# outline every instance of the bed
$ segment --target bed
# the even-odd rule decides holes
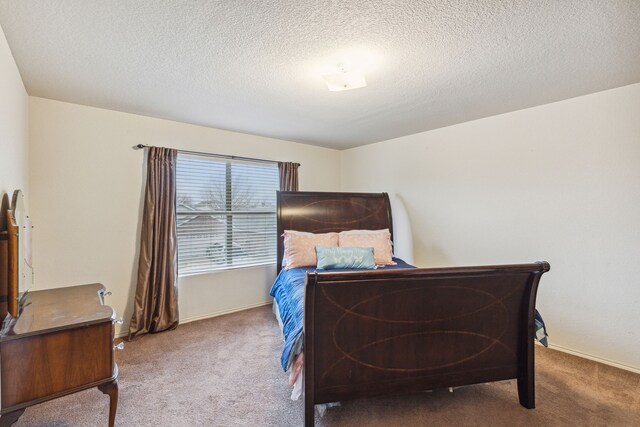
[[[285,337],[303,329],[300,339],[286,341],[282,357],[283,369],[291,362],[291,354],[304,349],[304,388],[305,426],[314,426],[314,405],[391,394],[400,394],[516,378],[520,404],[527,408],[535,408],[534,349],[536,291],[541,275],[549,270],[549,263],[443,268],[410,268],[402,264],[384,269],[349,271],[329,270],[321,272],[311,268],[282,271],[285,230],[321,233],[360,229],[372,230],[389,229],[393,240],[393,228],[390,203],[387,193],[279,192],[277,214],[278,240],[277,254],[279,275],[272,292],[283,316]],[[285,275],[285,282],[295,275],[304,277],[303,296],[297,295],[300,306],[294,307],[293,287],[277,285]],[[303,309],[303,326],[290,320]]]

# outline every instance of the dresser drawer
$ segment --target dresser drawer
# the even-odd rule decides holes
[[[115,365],[113,352],[114,324],[109,320],[104,322],[62,330],[45,334],[14,339],[1,343],[2,373],[2,381],[1,388],[3,409],[28,402],[67,393],[76,388],[86,388],[90,384],[103,382],[113,376]]]

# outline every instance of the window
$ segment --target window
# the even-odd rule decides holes
[[[226,159],[193,155],[179,154],[177,159],[176,176],[177,231],[178,247],[178,271],[181,276],[223,269],[276,263],[276,191],[280,187],[277,164]]]

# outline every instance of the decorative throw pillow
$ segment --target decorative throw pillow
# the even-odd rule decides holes
[[[391,234],[387,228],[382,230],[354,230],[344,231],[339,233],[339,246],[360,247],[373,247],[375,262],[378,265],[390,265],[395,264],[392,259],[393,254],[392,249]]]
[[[317,234],[305,232],[301,232],[292,230],[284,230],[284,261],[286,271],[292,268],[316,266],[317,262],[315,246],[338,246],[338,233],[325,233]]]
[[[317,262],[317,269],[375,269],[376,265],[374,258],[374,249],[371,247],[334,247],[316,246]]]

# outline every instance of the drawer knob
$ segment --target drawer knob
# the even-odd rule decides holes
[[[120,317],[120,318],[113,320],[114,325],[115,324],[119,324],[119,325],[123,324],[123,317]]]
[[[116,350],[116,349],[119,350],[123,350],[125,346],[125,343],[123,342],[118,343],[120,344],[114,345],[113,349]]]

